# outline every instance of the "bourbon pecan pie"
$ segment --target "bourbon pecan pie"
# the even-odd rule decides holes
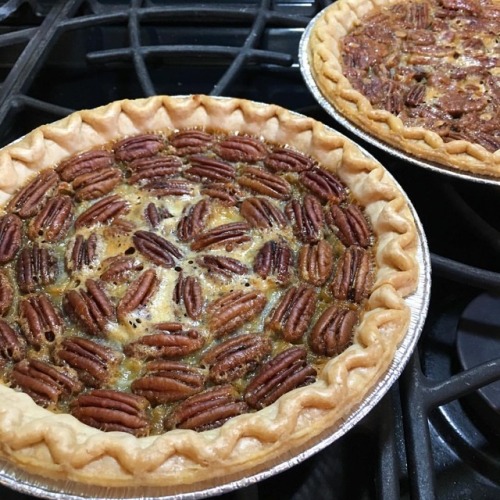
[[[324,97],[345,117],[363,130],[399,149],[421,158],[466,171],[496,177],[500,176],[500,5],[499,0],[379,0],[339,0],[324,10],[312,28],[309,46],[309,59],[314,79]]]
[[[406,199],[380,164],[365,156],[357,146],[317,122],[277,107],[240,100],[193,96],[121,101],[97,109],[78,112],[54,124],[43,126],[0,152],[1,211],[0,218],[0,434],[2,455],[23,469],[50,477],[108,486],[166,485],[178,492],[204,481],[226,481],[235,475],[263,470],[274,459],[331,428],[359,404],[391,363],[396,347],[407,331],[410,310],[403,299],[415,289],[418,275],[416,257],[418,235]]]

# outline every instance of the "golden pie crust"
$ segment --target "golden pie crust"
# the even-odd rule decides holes
[[[104,432],[85,425],[69,414],[56,414],[35,404],[29,396],[0,384],[0,430],[1,456],[24,469],[47,477],[103,486],[167,486],[165,493],[193,490],[201,484],[213,486],[239,476],[264,470],[277,457],[288,456],[340,422],[359,404],[388,368],[398,345],[408,330],[410,311],[404,299],[416,289],[418,278],[417,252],[418,236],[412,215],[404,196],[381,165],[365,155],[355,144],[312,119],[297,115],[277,106],[236,99],[220,99],[197,95],[181,97],[158,96],[145,99],[119,101],[99,108],[77,112],[60,121],[38,128],[17,142],[0,150],[0,205],[5,205],[14,191],[36,172],[57,164],[75,153],[140,133],[193,128],[214,129],[259,137],[266,141],[289,146],[315,158],[324,167],[339,176],[363,208],[377,241],[374,246],[376,269],[373,289],[350,347],[327,363],[313,384],[293,390],[263,410],[238,416],[216,429],[203,432],[176,429],[161,435],[138,438],[122,432]]]
[[[361,23],[362,18],[379,8],[397,3],[399,0],[339,0],[324,10],[313,24],[309,41],[308,55],[314,80],[325,99],[350,121],[363,130],[394,147],[417,157],[449,167],[476,174],[496,177],[500,176],[500,149],[492,153],[480,145],[466,140],[453,140],[445,143],[437,133],[423,127],[407,127],[400,118],[386,110],[373,107],[367,98],[355,89],[343,73],[341,49],[341,39]]]

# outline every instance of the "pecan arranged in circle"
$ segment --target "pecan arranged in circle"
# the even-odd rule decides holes
[[[213,136],[210,134],[200,130],[183,130],[185,131],[180,131],[174,134],[169,137],[170,144],[176,149],[177,154],[182,155],[189,155],[202,153],[209,149],[213,140]]]
[[[245,293],[239,290],[236,290],[225,295],[209,304],[207,311],[209,317],[208,322],[209,329],[219,338],[236,330],[259,314],[265,307],[267,300],[263,294],[259,292],[253,291]]]
[[[156,229],[164,219],[172,217],[172,215],[167,208],[160,208],[155,204],[151,202],[147,206],[144,213],[144,217],[149,223],[153,229]]]
[[[275,276],[277,282],[284,284],[288,282],[290,277],[290,267],[293,263],[293,255],[291,250],[285,242],[267,241],[258,252],[254,262],[254,271],[264,279],[271,275]]]
[[[247,166],[242,169],[242,175],[239,176],[237,180],[238,184],[248,189],[257,193],[281,200],[288,199],[291,194],[291,185],[284,179],[278,175],[273,174],[261,169],[255,167]]]
[[[258,374],[251,381],[245,391],[244,398],[248,405],[256,409],[261,409],[272,404],[280,397],[284,394],[296,388],[310,384],[315,381],[316,371],[313,367],[307,364],[307,353],[305,349],[298,347],[293,347],[281,353],[261,367]]]
[[[371,260],[369,252],[359,247],[353,246],[347,249],[339,260],[335,276],[331,286],[333,294],[336,299],[353,301],[358,303],[369,295],[372,283],[371,270]]]
[[[133,241],[138,251],[153,263],[166,268],[172,268],[175,264],[174,258],[178,259],[182,257],[181,251],[173,244],[155,233],[141,230],[134,233],[133,237]]]
[[[267,149],[264,143],[252,137],[244,136],[232,136],[223,140],[214,147],[215,152],[222,158],[228,161],[239,162],[255,162],[264,159],[267,154]]]
[[[91,206],[81,214],[78,217],[75,222],[75,228],[78,229],[82,227],[89,227],[96,224],[105,224],[122,214],[128,211],[128,203],[119,197],[121,196],[115,194],[102,199]]]
[[[310,191],[324,202],[339,203],[346,199],[347,194],[346,189],[338,177],[331,173],[321,169],[315,169],[300,173],[300,179],[303,185],[307,187]]]
[[[227,251],[231,251],[235,245],[245,243],[252,239],[247,233],[251,227],[246,223],[242,222],[234,222],[218,226],[214,228],[196,235],[191,245],[192,250],[197,251],[214,246],[223,246]]]
[[[312,329],[309,338],[309,344],[313,352],[319,355],[332,357],[337,355],[344,351],[351,342],[353,329],[357,321],[358,317],[356,312],[352,310],[339,308],[335,305],[331,305],[321,315]]]
[[[93,172],[102,171],[110,168],[114,162],[114,158],[112,153],[106,150],[92,150],[72,157],[60,163],[56,170],[59,174],[62,180],[68,182],[72,182],[79,177]]]
[[[72,402],[71,409],[72,415],[85,424],[104,431],[117,431],[126,432],[134,435],[140,437],[148,435],[150,428],[150,424],[147,417],[146,410],[149,406],[149,402],[144,398],[140,396],[115,390],[96,389],[87,393],[81,394]]]
[[[350,246],[355,245],[366,248],[370,245],[370,230],[367,222],[360,208],[354,204],[350,204],[346,208],[336,205],[331,205],[326,213],[326,221],[329,226],[336,234],[345,246]]]
[[[160,323],[155,325],[155,328],[161,332],[149,335],[145,335],[136,341],[124,346],[124,351],[126,355],[141,359],[164,358],[170,359],[177,358],[188,355],[200,349],[204,344],[204,338],[195,330],[183,330],[183,325],[180,323]]]
[[[261,335],[249,334],[228,339],[217,345],[204,354],[200,364],[209,366],[209,379],[218,384],[228,383],[244,376],[255,369],[264,357],[268,355],[272,349],[272,343],[270,339]]]
[[[183,302],[188,316],[193,319],[198,319],[202,313],[203,303],[203,296],[201,286],[198,280],[192,276],[184,277],[181,271],[179,275],[177,282],[174,288],[173,297],[173,301],[177,304]]]
[[[169,196],[176,196],[191,195],[193,190],[193,184],[190,182],[183,179],[167,179],[161,178],[149,182],[146,187],[149,192],[158,197]]]
[[[310,195],[306,195],[303,199],[302,205],[298,200],[294,200],[287,204],[285,208],[285,212],[289,220],[293,223],[295,235],[303,242],[310,243],[318,241],[321,237],[321,231],[323,226],[324,220],[323,210],[320,201],[314,196]]]
[[[221,426],[228,420],[236,416],[248,412],[247,404],[242,401],[237,400],[237,396],[234,388],[229,385],[210,388],[200,393],[190,397],[178,405],[166,423],[166,426],[172,428],[191,429],[199,432],[216,428]]]
[[[140,308],[144,307],[146,303],[150,300],[157,290],[160,282],[154,270],[150,269],[140,275],[130,286],[127,291],[118,304],[117,309],[117,316],[121,323],[125,321],[126,316]]]
[[[6,362],[11,360],[16,362],[25,358],[26,352],[26,343],[22,337],[4,320],[0,319],[0,366]]]
[[[67,396],[78,393],[82,390],[82,385],[78,380],[73,370],[67,367],[56,367],[48,363],[33,359],[25,359],[15,364],[11,374],[11,378],[13,385],[19,387],[26,393],[31,396],[36,403],[42,406],[48,406],[52,404],[56,404],[62,396]]]
[[[143,270],[143,264],[134,258],[129,256],[119,255],[105,260],[103,264],[105,270],[101,273],[100,277],[103,281],[115,284],[121,283],[127,281],[133,272]]]
[[[110,381],[114,371],[120,360],[120,355],[108,347],[84,338],[78,337],[65,338],[55,352],[55,358],[59,361],[65,362],[76,371],[80,380],[84,382],[87,386],[95,387],[99,387]]]
[[[162,137],[152,134],[141,134],[143,135],[134,136],[117,142],[114,146],[115,160],[129,162],[140,158],[147,158],[153,156],[164,148],[164,143]]]
[[[275,148],[264,161],[266,167],[275,172],[300,172],[314,168],[315,163],[312,159],[297,151],[287,148]]]
[[[96,256],[97,242],[97,235],[93,233],[86,239],[81,235],[77,235],[72,246],[70,245],[66,254],[66,267],[69,272],[80,270],[85,266],[89,266],[94,260]]]
[[[280,334],[287,341],[292,343],[301,341],[302,337],[308,328],[315,310],[317,295],[314,289],[305,285],[300,285],[299,287],[293,286],[286,292],[281,300],[268,319],[267,322],[269,329]]]
[[[236,175],[235,168],[231,165],[215,158],[201,155],[196,155],[191,157],[190,158],[190,166],[185,170],[184,174],[186,178],[194,181],[207,182],[227,182],[233,180]]]
[[[175,156],[166,156],[165,155],[152,158],[140,158],[131,162],[128,166],[131,171],[131,175],[128,179],[128,184],[143,184],[146,189],[148,185],[153,186],[158,178],[164,179],[175,175],[180,172],[182,165],[181,159]]]
[[[208,270],[208,273],[218,275],[222,277],[229,278],[235,274],[238,275],[244,275],[248,273],[248,268],[238,260],[229,257],[213,255],[203,255],[197,259],[197,263]]]
[[[35,244],[32,246],[27,246],[22,249],[18,257],[16,270],[17,272],[17,280],[20,291],[24,293],[29,293],[33,292],[40,287],[49,285],[55,282],[57,270],[57,263],[53,255],[49,252],[47,248]]]
[[[9,311],[13,301],[14,295],[14,291],[10,281],[6,274],[0,270],[0,316],[5,316]]]
[[[242,192],[238,187],[231,183],[211,183],[203,186],[200,191],[202,195],[205,195],[211,198],[217,199],[222,205],[231,206],[235,206],[238,202],[243,196]]]
[[[21,245],[22,235],[22,222],[20,218],[13,214],[6,214],[0,218],[0,264],[4,264],[14,259]]]
[[[190,241],[195,236],[200,233],[205,226],[205,222],[210,212],[210,202],[206,199],[202,199],[193,206],[190,207],[188,212],[180,220],[177,227],[177,236],[180,241],[185,242]]]
[[[86,282],[87,291],[82,289],[80,291],[72,290],[68,291],[64,296],[63,301],[63,306],[67,314],[75,319],[82,327],[86,332],[92,335],[102,335],[106,328],[109,321],[115,316],[115,309],[113,304],[107,296],[102,283],[88,278]]]
[[[197,369],[175,361],[158,360],[147,363],[145,375],[133,381],[131,385],[132,392],[148,399],[152,405],[155,405],[179,401],[200,392],[204,386],[205,377]]]
[[[66,195],[61,195],[49,199],[43,208],[34,219],[30,222],[27,233],[29,238],[33,240],[41,238],[49,242],[57,241],[63,238],[66,234],[71,224],[73,215],[73,206],[71,198]]]
[[[249,197],[243,201],[240,207],[240,213],[253,228],[265,228],[282,227],[286,225],[286,220],[280,209],[274,205],[271,201],[266,198],[254,197]]]
[[[21,299],[19,303],[19,324],[22,332],[28,343],[38,349],[45,343],[53,343],[61,334],[63,330],[63,321],[60,314],[46,295],[34,295]]]
[[[43,206],[47,200],[53,193],[59,182],[59,177],[53,169],[48,169],[41,172],[30,182],[17,193],[10,201],[7,206],[7,211],[18,214],[20,218],[25,219],[36,215]]]
[[[320,240],[318,243],[310,245],[304,245],[299,252],[298,265],[299,274],[302,280],[316,286],[320,286],[324,285],[330,276],[333,268],[333,251],[331,246],[326,240]]]
[[[80,175],[73,180],[72,186],[75,191],[75,199],[78,201],[97,199],[111,192],[120,182],[122,178],[121,171],[117,168],[106,167],[100,170],[97,170]]]

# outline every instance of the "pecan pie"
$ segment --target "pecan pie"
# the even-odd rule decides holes
[[[78,112],[54,124],[43,126],[0,152],[1,211],[0,216],[0,433],[2,456],[30,472],[96,485],[167,485],[176,491],[262,469],[293,446],[301,446],[333,426],[359,404],[391,363],[395,350],[407,331],[410,313],[404,298],[415,290],[418,277],[416,258],[418,235],[406,199],[380,164],[365,156],[354,144],[317,122],[277,107],[234,99],[159,96],[141,100],[116,102],[101,108]]]
[[[498,38],[500,31],[500,6],[497,0],[383,0],[375,2],[368,0],[339,0],[324,10],[312,28],[309,44],[309,59],[314,79],[324,97],[344,116],[358,127],[387,143],[415,156],[462,170],[494,177],[500,176],[500,48]]]

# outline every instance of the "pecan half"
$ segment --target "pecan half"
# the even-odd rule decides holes
[[[133,272],[143,270],[144,267],[142,263],[137,260],[133,257],[120,255],[107,259],[103,262],[104,270],[100,276],[101,280],[115,284],[116,284],[128,281]]]
[[[16,214],[6,214],[0,218],[0,264],[4,264],[14,259],[21,245],[22,233],[22,221]]]
[[[121,358],[119,354],[108,347],[84,338],[78,337],[65,338],[55,352],[55,359],[60,362],[65,362],[76,371],[80,380],[84,382],[86,386],[99,387],[110,380]]]
[[[321,240],[317,243],[312,245],[304,245],[299,252],[298,265],[299,274],[302,280],[316,286],[321,286],[326,283],[331,274],[333,267],[333,251],[331,246],[326,240]]]
[[[117,142],[114,146],[115,160],[129,162],[140,158],[147,158],[153,156],[164,148],[164,143],[162,137],[152,134],[141,134],[143,135],[134,136]]]
[[[218,337],[231,333],[256,316],[263,310],[268,301],[262,293],[253,291],[245,293],[239,290],[236,290],[225,295],[209,304],[207,308],[209,329]]]
[[[73,216],[73,206],[71,198],[65,194],[49,199],[43,208],[34,219],[30,222],[27,233],[28,237],[33,240],[38,238],[42,238],[47,241],[52,242],[62,239],[66,234],[71,224]]]
[[[309,195],[304,196],[302,205],[298,200],[293,200],[286,205],[285,209],[285,213],[294,226],[294,234],[302,241],[309,243],[318,241],[321,237],[321,231],[324,221],[324,217],[321,204],[315,196]]]
[[[130,433],[138,437],[146,436],[149,432],[150,424],[147,417],[146,410],[149,406],[149,402],[144,398],[140,396],[115,390],[96,389],[87,393],[81,394],[72,402],[71,409],[72,415],[85,424],[103,431],[118,431]]]
[[[179,401],[200,392],[204,386],[205,377],[197,369],[175,361],[158,360],[147,363],[146,368],[146,374],[132,382],[131,387],[132,392],[142,396],[149,400],[152,405],[155,405]]]
[[[112,152],[105,150],[93,150],[74,156],[60,163],[56,170],[59,174],[62,180],[68,182],[73,182],[77,177],[97,171],[101,171],[107,169],[112,166],[114,161]]]
[[[133,282],[131,284],[127,291],[118,304],[117,309],[117,316],[121,323],[125,321],[126,316],[140,308],[144,307],[156,292],[160,282],[154,270],[150,269],[143,273]]]
[[[157,197],[170,196],[176,196],[191,195],[193,188],[193,184],[189,182],[182,179],[156,179],[153,181],[149,182],[147,186],[147,190]]]
[[[153,229],[156,229],[164,219],[172,217],[172,215],[167,208],[159,208],[155,203],[149,203],[146,208],[144,214],[145,219],[147,220]]]
[[[285,340],[292,343],[300,341],[307,330],[315,310],[317,297],[316,293],[313,288],[303,285],[297,287],[293,286],[287,291],[277,306],[271,314],[267,321],[269,328],[273,331],[281,334]]]
[[[9,279],[5,273],[0,270],[0,316],[5,316],[9,311],[13,301],[14,295],[14,290]]]
[[[249,197],[243,201],[240,207],[240,213],[252,227],[259,228],[265,228],[282,227],[286,225],[286,219],[280,209],[273,204],[269,199],[258,197]]]
[[[353,246],[347,249],[339,260],[335,276],[331,286],[334,297],[340,300],[348,300],[358,302],[367,297],[370,292],[372,283],[370,255],[369,252],[359,247]]]
[[[248,189],[257,193],[281,200],[289,198],[291,194],[291,186],[286,180],[277,175],[268,172],[262,169],[255,167],[247,166],[242,169],[242,175],[239,176],[237,180],[238,184]]]
[[[260,409],[270,405],[284,394],[296,388],[310,384],[315,381],[316,371],[313,367],[307,364],[307,353],[305,349],[298,347],[292,347],[280,353],[274,358],[262,366],[259,372],[251,381],[248,385],[244,394],[244,398],[249,406],[256,409]]]
[[[42,406],[47,406],[57,403],[61,397],[79,393],[82,389],[82,385],[78,380],[72,369],[67,367],[56,367],[48,363],[33,359],[23,359],[14,366],[11,375],[11,379],[14,386],[18,387],[24,392],[31,396],[36,403]]]
[[[353,329],[357,321],[358,317],[355,311],[347,309],[342,309],[334,305],[330,305],[321,315],[312,329],[310,334],[309,343],[311,350],[316,354],[324,356],[332,357],[337,355],[344,351],[351,342]]]
[[[72,317],[79,323],[86,332],[92,335],[102,335],[106,328],[110,319],[114,316],[115,312],[114,305],[105,293],[103,285],[98,281],[87,279],[86,284],[87,290],[70,290],[64,295],[63,302],[63,306],[67,314]]]
[[[197,330],[183,330],[183,325],[180,323],[160,323],[155,325],[155,328],[161,332],[149,335],[145,335],[136,341],[124,346],[124,353],[129,356],[141,359],[164,358],[172,359],[182,357],[190,354],[200,349],[204,344],[204,338]]]
[[[130,163],[129,168],[132,172],[128,180],[128,184],[142,184],[147,188],[148,184],[152,186],[157,179],[160,178],[164,179],[175,175],[180,172],[182,165],[181,159],[175,156],[166,156],[165,155],[152,158],[140,158]]]
[[[208,273],[219,275],[226,278],[230,278],[235,274],[240,275],[244,275],[248,273],[248,268],[238,260],[231,258],[222,256],[210,255],[203,255],[197,259],[197,263],[208,270]]]
[[[153,263],[166,268],[172,268],[175,264],[174,258],[178,259],[182,257],[181,251],[173,244],[155,233],[141,230],[134,233],[133,237],[133,241],[138,251]]]
[[[78,217],[75,222],[75,228],[78,229],[82,227],[89,227],[99,223],[104,224],[124,213],[128,211],[128,206],[127,202],[119,197],[119,195],[112,195],[100,200],[91,206],[81,214]]]
[[[183,302],[188,316],[193,319],[198,319],[202,313],[203,303],[203,296],[201,286],[198,280],[192,276],[184,277],[181,271],[179,275],[177,282],[174,288],[173,297],[173,301],[177,304]]]
[[[267,148],[263,142],[252,137],[244,136],[230,136],[214,146],[214,151],[222,158],[228,161],[237,162],[255,162],[264,159],[268,153]]]
[[[249,224],[242,222],[234,222],[219,226],[196,235],[190,246],[192,250],[197,251],[214,246],[224,246],[227,251],[231,251],[235,245],[251,241],[251,237],[246,233],[250,228]]]
[[[77,201],[90,200],[99,198],[109,193],[121,182],[122,176],[121,171],[117,168],[107,167],[100,170],[97,170],[80,175],[73,180],[72,186],[75,191],[75,198]]]
[[[59,183],[59,177],[53,169],[48,169],[41,172],[30,182],[17,193],[10,201],[7,206],[7,211],[18,214],[20,218],[25,219],[36,215],[45,203],[48,198],[52,195],[56,187]]]
[[[211,145],[214,137],[210,134],[200,130],[183,130],[185,131],[180,131],[174,134],[169,137],[170,144],[176,149],[177,154],[184,156],[185,155],[199,154],[206,151]]]
[[[293,263],[293,255],[291,250],[287,244],[283,242],[267,241],[259,251],[255,259],[253,268],[256,273],[264,279],[271,275],[274,275],[279,283],[283,284],[288,282],[290,277],[290,267]]]
[[[7,361],[11,360],[16,362],[25,358],[26,352],[26,343],[22,337],[4,320],[0,319],[0,365],[3,365]]]
[[[233,206],[237,204],[239,200],[243,197],[242,191],[235,185],[231,183],[211,183],[203,186],[201,190],[201,194],[213,198],[217,199],[221,204],[228,206]]]
[[[346,198],[347,194],[346,189],[338,177],[331,173],[320,169],[316,169],[300,173],[300,179],[303,185],[307,187],[310,191],[323,201],[325,202],[340,203]]]
[[[200,182],[224,182],[231,181],[235,178],[236,174],[234,167],[231,165],[218,159],[201,155],[195,155],[190,158],[190,166],[185,170],[184,175],[188,179]]]
[[[204,354],[201,360],[201,366],[205,365],[209,367],[209,379],[217,384],[224,384],[243,377],[248,373],[252,371],[259,365],[261,360],[271,352],[272,348],[272,343],[270,339],[261,335],[249,334],[229,339],[217,345]]]
[[[336,234],[345,246],[350,246],[355,245],[366,248],[370,245],[370,230],[367,222],[360,208],[353,204],[351,204],[345,208],[337,205],[331,205],[326,213],[326,221],[329,226]]]
[[[186,242],[191,240],[195,236],[200,233],[205,226],[205,222],[210,213],[210,202],[206,199],[202,199],[193,206],[190,207],[186,215],[183,216],[180,220],[177,227],[177,236],[180,241]]]
[[[315,164],[314,160],[297,151],[287,148],[275,148],[264,161],[265,166],[274,172],[300,172],[312,169]]]
[[[235,390],[229,385],[224,386],[219,386],[208,389],[187,399],[178,405],[168,420],[166,426],[172,428],[191,429],[197,431],[203,431],[213,429],[221,426],[228,420],[236,416],[248,412],[247,404],[242,401],[236,400],[237,396]]]
[[[117,217],[111,221],[109,225],[104,229],[103,233],[106,238],[112,238],[130,235],[136,228],[135,222],[121,217]]]
[[[22,249],[18,257],[16,270],[17,272],[17,280],[20,291],[24,293],[29,293],[33,292],[39,287],[46,286],[56,281],[57,263],[53,255],[49,252],[47,248],[41,247],[36,243],[32,246],[27,246]]]
[[[28,343],[38,349],[45,343],[51,344],[61,335],[63,328],[63,321],[60,314],[46,295],[33,295],[20,300],[19,305],[19,324],[22,332]]]
[[[80,270],[85,266],[89,266],[94,260],[96,256],[97,240],[97,236],[94,232],[86,239],[81,235],[77,235],[73,244],[68,247],[65,260],[67,269],[70,273],[73,271]]]

